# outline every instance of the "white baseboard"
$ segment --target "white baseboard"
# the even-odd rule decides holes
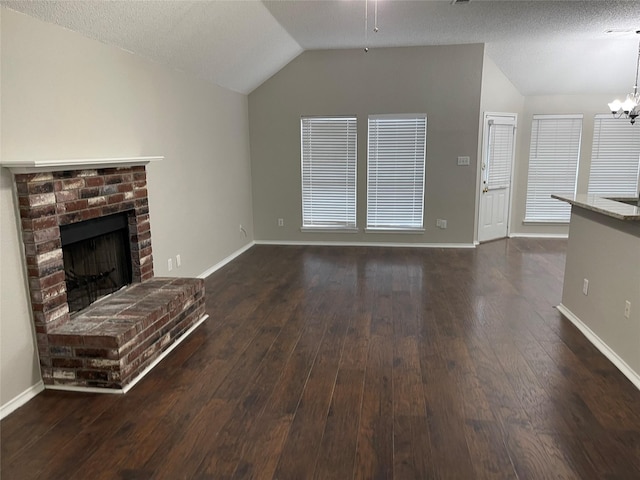
[[[206,279],[210,275],[230,262],[240,255],[248,250],[257,243],[252,241],[246,245],[225,258],[213,266],[209,268],[199,275],[197,278]]]
[[[25,390],[25,391],[18,395],[8,402],[0,407],[0,419],[3,419],[17,409],[25,404],[37,395],[44,390],[44,385],[41,379],[39,382]]]
[[[391,247],[414,248],[475,248],[474,243],[399,243],[377,242],[342,242],[320,241],[296,241],[274,240],[257,240],[253,243],[260,245],[304,246],[342,246],[365,247]]]
[[[534,233],[510,233],[508,238],[538,238],[547,239],[545,238],[552,239],[568,239],[568,234],[563,234],[541,233],[536,234]]]
[[[640,390],[640,375],[636,372],[614,351],[601,339],[584,323],[564,305],[560,304],[556,308],[579,329],[592,344],[606,357]]]
[[[45,388],[49,390],[56,390],[71,391],[89,393],[114,394],[125,394],[130,390],[147,374],[159,363],[174,349],[183,341],[200,325],[209,318],[209,314],[205,314],[181,336],[178,340],[173,343],[164,351],[136,377],[122,389],[97,388],[93,387],[85,387],[62,385],[46,385]]]

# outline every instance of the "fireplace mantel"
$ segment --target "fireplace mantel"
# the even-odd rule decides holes
[[[151,162],[163,160],[164,156],[146,156],[143,157],[103,158],[77,159],[49,159],[18,161],[4,161],[0,163],[0,166],[8,168],[15,174],[23,174],[60,171],[79,170],[102,168],[121,168],[146,165]]]

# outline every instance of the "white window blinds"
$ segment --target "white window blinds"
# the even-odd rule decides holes
[[[368,126],[367,205],[367,228],[383,230],[407,230],[423,228],[426,142],[426,114],[413,114],[411,115],[378,115],[369,117]]]
[[[323,228],[354,229],[356,225],[356,191],[357,121],[355,117],[302,117],[301,123],[302,203],[303,228]]]
[[[626,119],[616,119],[610,115],[596,115],[594,122],[594,133],[588,193],[602,196],[621,197],[636,197],[638,193],[638,182],[640,159],[640,129],[637,125],[633,125]]]
[[[486,186],[491,189],[498,188],[506,188],[510,186],[511,178],[511,165],[513,156],[515,123],[515,119],[489,119],[489,133],[486,172]]]
[[[578,162],[579,158],[582,126],[582,115],[534,115],[532,125],[526,205],[525,221],[540,222],[568,222],[570,218],[570,204],[549,197],[553,194],[568,195],[575,194]]]

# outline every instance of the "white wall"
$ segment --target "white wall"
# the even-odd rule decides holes
[[[167,275],[167,258],[181,253],[182,267],[170,273],[179,276],[197,276],[253,240],[253,228],[248,130],[248,102],[246,96],[232,92],[66,30],[2,8],[1,23],[1,160],[8,161],[42,159],[163,155],[166,159],[147,168],[155,272],[157,276]],[[0,356],[0,405],[4,405],[39,381],[22,257],[22,249],[12,189],[13,179],[6,167],[0,170],[1,229]],[[239,223],[249,232],[246,239],[239,231]]]

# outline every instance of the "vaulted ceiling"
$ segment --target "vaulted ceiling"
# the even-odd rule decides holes
[[[611,93],[620,94],[630,92],[635,77],[640,25],[640,1],[520,1],[472,0],[455,4],[450,0],[377,0],[205,1],[99,1],[0,0],[2,5],[201,77],[235,91],[249,93],[305,50],[350,48],[485,43],[487,53],[523,95]],[[365,10],[369,27],[365,34]],[[377,10],[378,33],[374,31]]]

